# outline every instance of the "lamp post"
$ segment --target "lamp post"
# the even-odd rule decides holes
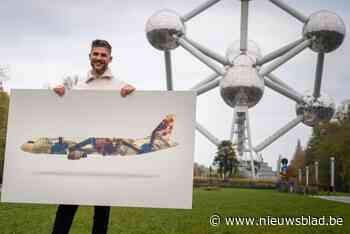
[[[318,168],[319,164],[318,161],[315,161],[315,184],[318,185],[319,183],[318,172]]]
[[[336,158],[332,157],[330,159],[331,166],[330,164],[331,179],[330,184],[332,193],[334,190],[335,192],[334,185],[335,187],[334,179],[335,169],[334,165],[335,163],[335,159]]]

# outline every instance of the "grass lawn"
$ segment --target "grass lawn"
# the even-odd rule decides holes
[[[109,233],[125,233],[129,234],[154,233],[174,234],[237,233],[314,233],[350,233],[350,204],[346,204],[323,200],[302,195],[281,193],[271,190],[237,189],[226,189],[207,191],[203,189],[194,189],[193,198],[193,210],[150,209],[138,208],[124,208],[116,207],[112,208],[109,229]],[[56,206],[50,205],[6,204],[0,204],[0,234],[6,234],[27,234],[31,233],[35,234],[50,233],[55,214]],[[262,217],[271,216],[276,217],[295,216],[323,216],[344,217],[344,224],[340,226],[242,226],[227,226],[222,223],[217,227],[209,226],[209,217],[216,212],[222,216],[247,216]],[[80,207],[74,221],[71,232],[73,234],[91,233],[93,207]]]

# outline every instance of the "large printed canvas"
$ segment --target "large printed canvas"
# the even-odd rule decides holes
[[[12,90],[11,97],[3,184],[1,201],[58,204],[75,204],[174,208],[192,208],[192,178],[195,118],[195,93],[185,91],[168,92],[154,91],[138,91],[123,99],[116,91],[72,91],[61,98],[48,90]]]

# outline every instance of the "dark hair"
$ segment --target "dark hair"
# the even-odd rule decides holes
[[[112,50],[112,46],[110,45],[108,41],[104,40],[97,39],[93,41],[91,45],[91,49],[95,47],[102,47],[106,48],[109,52],[111,55]]]

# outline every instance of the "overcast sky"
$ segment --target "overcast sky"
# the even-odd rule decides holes
[[[84,76],[89,68],[88,54],[91,41],[96,38],[105,39],[112,43],[114,59],[111,68],[117,77],[134,85],[140,90],[164,90],[166,86],[163,53],[153,48],[148,42],[145,35],[145,22],[155,11],[165,8],[174,10],[183,15],[203,2],[203,0],[155,0],[139,1],[133,0],[125,1],[103,0],[98,1],[82,0],[62,0],[58,1],[46,0],[2,0],[0,6],[0,26],[1,30],[0,45],[1,57],[0,64],[9,65],[11,80],[6,83],[6,88],[40,88],[46,83],[57,84],[65,75],[75,75]],[[223,55],[230,44],[239,39],[240,19],[240,1],[223,0],[187,23],[187,36]],[[250,1],[249,39],[258,43],[265,54],[300,38],[302,33],[302,24],[266,0]],[[253,145],[257,145],[263,140],[296,116],[294,102],[266,88],[263,98],[250,112]],[[326,56],[322,90],[331,96],[337,104],[349,97],[350,78],[348,74],[350,48],[349,37],[347,37],[340,48]],[[233,110],[224,103],[219,94],[219,89],[215,89],[199,97],[197,101],[197,120],[220,139],[227,139],[229,135]],[[301,92],[313,89],[317,54],[307,49],[273,73]],[[173,58],[174,86],[176,90],[186,90],[213,72],[183,49],[179,48],[172,52]],[[295,128],[262,152],[264,160],[275,168],[278,154],[291,159],[298,137],[305,146],[312,130],[301,123]],[[316,0],[312,1],[296,0],[284,0],[307,16],[320,9],[327,9],[335,12],[343,18],[349,32],[350,18],[350,4],[348,0]],[[201,135],[196,133],[195,161],[207,165],[211,165],[216,148]]]

